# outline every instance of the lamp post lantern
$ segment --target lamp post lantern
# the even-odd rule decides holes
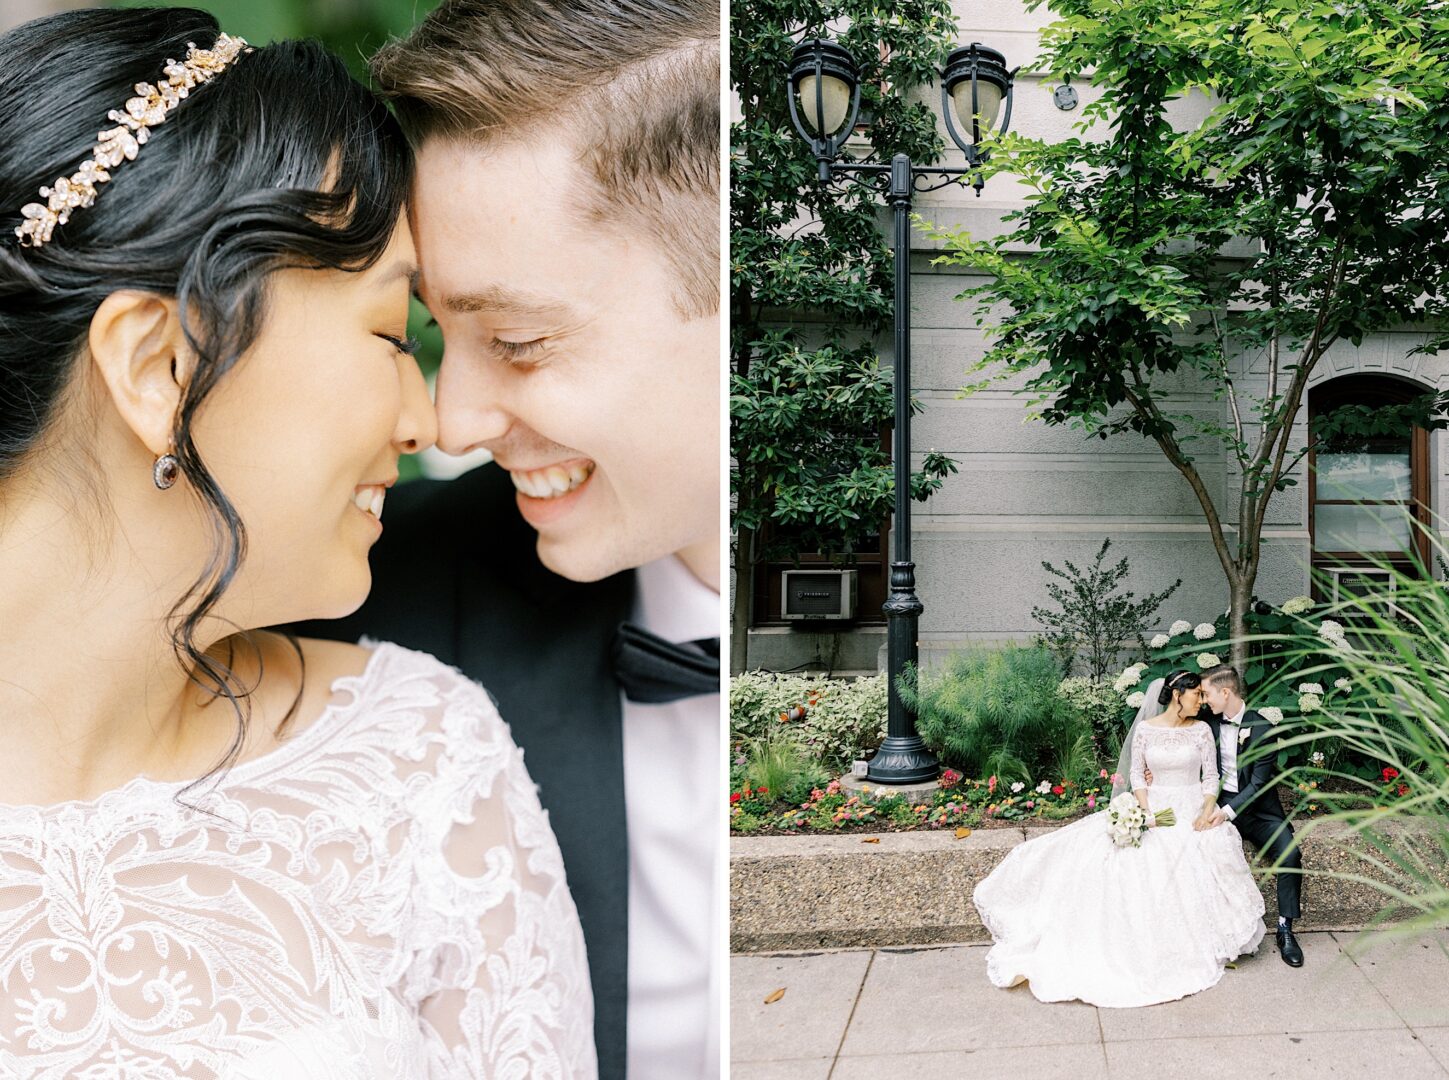
[[[943,112],[949,136],[966,157],[966,168],[914,165],[906,154],[894,154],[890,164],[840,161],[840,154],[855,125],[860,96],[858,69],[847,50],[831,40],[815,37],[803,41],[794,49],[787,77],[791,122],[817,158],[821,183],[847,179],[882,193],[893,214],[894,305],[893,426],[894,516],[889,595],[882,609],[887,618],[889,703],[887,735],[870,764],[866,779],[877,784],[927,783],[939,774],[939,764],[916,732],[916,715],[899,696],[898,681],[906,667],[918,663],[918,621],[924,607],[915,593],[915,569],[911,554],[910,497],[910,215],[914,192],[935,190],[975,174],[973,185],[979,197],[983,183],[978,171],[989,155],[979,144],[993,129],[1003,134],[1009,126],[1015,69],[1008,71],[1002,54],[977,42],[951,52],[941,76]]]

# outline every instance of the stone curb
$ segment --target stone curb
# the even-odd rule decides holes
[[[737,953],[811,949],[991,942],[970,900],[975,883],[987,875],[1016,844],[1056,827],[979,829],[960,841],[949,831],[923,831],[879,834],[871,844],[864,835],[822,836],[731,837],[730,843],[730,950]],[[1366,927],[1385,906],[1386,896],[1369,884],[1311,876],[1324,871],[1364,873],[1364,867],[1343,847],[1350,832],[1338,823],[1326,823],[1300,837],[1305,871],[1303,917],[1294,926],[1306,930],[1357,930]],[[1275,887],[1271,875],[1258,876],[1270,926],[1277,918]],[[1384,829],[1389,836],[1428,838],[1427,830],[1395,824]],[[1444,868],[1443,849],[1431,843],[1418,849],[1431,854],[1449,886],[1449,868]]]

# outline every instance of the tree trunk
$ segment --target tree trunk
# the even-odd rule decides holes
[[[1246,680],[1246,670],[1248,654],[1248,644],[1244,639],[1247,633],[1247,615],[1255,581],[1257,567],[1256,565],[1230,579],[1230,617],[1229,632],[1231,639],[1231,664],[1237,671],[1240,677]]]
[[[731,618],[731,655],[730,672],[732,676],[740,674],[748,669],[748,631],[751,618],[753,549],[754,534],[752,530],[741,528],[737,531],[734,564],[734,593]]]

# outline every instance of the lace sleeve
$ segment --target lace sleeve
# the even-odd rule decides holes
[[[417,1012],[429,1053],[429,1076],[453,1079],[509,1076],[588,1080],[598,1075],[592,1034],[593,1008],[581,927],[565,878],[562,857],[518,748],[485,691],[462,676],[440,665],[431,678],[441,692],[441,710],[426,745],[401,752],[433,764],[410,777],[410,824],[416,853],[414,907],[405,993]]]
[[[1132,741],[1130,775],[1131,790],[1136,791],[1148,787],[1145,776],[1146,760],[1145,762],[1146,728],[1145,723],[1139,723]]]
[[[1217,796],[1220,786],[1220,780],[1216,749],[1210,729],[1206,723],[1198,723],[1198,733],[1201,757],[1202,791],[1204,796]]]

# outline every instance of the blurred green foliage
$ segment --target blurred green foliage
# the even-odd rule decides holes
[[[355,77],[370,85],[366,60],[382,45],[394,38],[405,37],[441,0],[179,0],[112,0],[110,7],[191,7],[212,13],[226,32],[245,38],[253,45],[298,38],[315,38],[341,56]],[[442,335],[436,326],[429,326],[430,317],[425,307],[414,299],[410,310],[409,333],[421,342],[416,358],[426,375],[435,374],[442,357]],[[408,456],[401,464],[404,480],[420,475],[416,461]]]

